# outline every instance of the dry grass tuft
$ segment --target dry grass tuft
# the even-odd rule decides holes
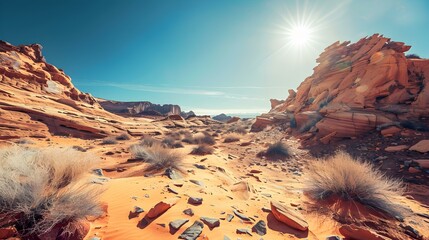
[[[312,162],[306,175],[305,186],[305,190],[312,198],[321,200],[333,196],[337,196],[345,200],[354,200],[366,205],[383,211],[394,216],[400,215],[398,206],[390,200],[401,196],[405,189],[402,181],[387,177],[382,173],[374,168],[371,164],[352,157],[347,153],[343,152],[338,152],[337,154],[326,159]]]
[[[273,144],[271,144],[263,154],[265,156],[268,158],[273,159],[286,159],[292,157],[292,152],[290,148],[285,144],[282,142],[280,141]]]
[[[121,134],[117,136],[116,137],[115,139],[119,141],[130,140],[130,136],[128,134],[124,133],[122,134]]]
[[[157,143],[150,146],[135,145],[131,146],[130,150],[134,158],[139,159],[143,159],[141,160],[149,164],[145,169],[146,172],[159,172],[163,170],[170,169],[175,169],[181,171],[181,166],[183,159],[183,155],[176,151],[176,150],[163,147],[162,144]]]
[[[19,144],[35,144],[35,142],[29,139],[22,138],[20,139],[19,139],[14,143]]]
[[[208,145],[202,144],[192,149],[191,154],[196,155],[208,155],[213,153],[214,152],[214,148]]]
[[[200,132],[196,134],[194,134],[193,139],[195,144],[201,144],[214,145],[215,143],[215,141],[213,137],[208,132],[204,131],[205,132]]]
[[[117,144],[117,140],[115,138],[111,137],[106,137],[108,138],[104,138],[101,144],[104,145],[108,145]]]
[[[99,206],[98,197],[103,189],[98,185],[91,183],[92,176],[90,172],[97,162],[97,158],[90,154],[77,151],[71,148],[48,148],[39,150],[19,147],[0,149],[0,216],[14,217],[12,223],[24,238],[45,233],[58,224],[77,222],[89,216],[98,216],[101,212]]]
[[[224,143],[228,143],[240,141],[241,137],[239,134],[233,133],[229,133],[231,134],[227,134],[224,138]]]

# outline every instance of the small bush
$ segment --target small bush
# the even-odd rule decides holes
[[[245,126],[238,125],[234,125],[230,127],[227,132],[234,133],[242,134],[243,135],[247,134],[248,131],[247,131]]]
[[[289,147],[280,141],[270,145],[264,153],[265,156],[272,159],[283,159],[290,158],[292,155],[292,153]]]
[[[99,208],[98,196],[102,193],[100,187],[90,182],[91,170],[97,162],[97,158],[91,155],[77,151],[71,148],[49,148],[38,150],[19,147],[4,149],[0,149],[0,196],[0,216],[11,216],[12,222],[7,224],[15,226],[21,236],[25,239],[48,232],[56,225],[60,224],[77,222],[84,219],[88,216],[99,216],[101,212]]]
[[[231,133],[227,135],[224,138],[224,143],[228,143],[240,141],[240,136],[237,134],[235,133]]]
[[[165,139],[160,142],[164,145],[163,146],[170,148],[173,148],[173,146],[175,143],[175,139],[171,137],[166,137]]]
[[[184,147],[182,143],[180,142],[176,142],[174,143],[172,148],[183,148]]]
[[[169,169],[174,169],[181,170],[180,166],[181,166],[183,160],[183,156],[175,150],[167,148],[164,148],[161,144],[157,143],[150,146],[133,145],[130,150],[134,158],[139,159],[143,159],[141,160],[149,164],[145,169],[145,171],[150,172],[158,172],[162,170]]]
[[[166,135],[174,139],[175,140],[180,140],[182,137],[180,133],[178,132],[168,132]]]
[[[118,136],[116,136],[116,140],[121,141],[126,140],[130,140],[130,136],[128,134],[124,133]]]
[[[147,137],[143,138],[140,142],[140,145],[144,146],[148,146],[150,147],[154,145],[155,144],[159,144],[160,142],[160,141],[151,137]]]
[[[212,154],[214,151],[213,147],[212,147],[208,145],[202,144],[204,145],[200,145],[194,148],[191,152],[191,154],[196,155],[205,155]]]
[[[102,144],[104,145],[108,145],[117,144],[117,143],[116,139],[111,137],[106,137],[108,138],[103,139]]]
[[[194,139],[192,135],[188,135],[190,136],[184,136],[184,137],[181,141],[189,144],[193,144],[195,140]]]
[[[305,190],[313,199],[325,199],[331,196],[337,196],[345,200],[354,200],[371,207],[381,210],[394,216],[397,216],[398,207],[389,200],[402,195],[404,191],[404,187],[401,181],[386,177],[384,174],[374,168],[371,164],[352,157],[348,154],[344,152],[338,152],[337,154],[326,159],[312,162],[306,175],[305,186]]]
[[[196,134],[194,134],[193,139],[195,144],[201,144],[214,145],[215,143],[215,141],[213,137],[207,132],[200,132]]]

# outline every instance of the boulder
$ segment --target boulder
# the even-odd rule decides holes
[[[406,145],[398,145],[396,146],[390,146],[385,148],[385,151],[388,152],[395,152],[407,150],[410,147]]]
[[[288,206],[275,201],[271,201],[271,211],[275,218],[279,221],[295,229],[302,231],[307,231],[308,229],[308,224],[300,213],[289,207]]]
[[[256,117],[256,119],[254,123],[252,124],[250,132],[259,132],[265,129],[265,128],[273,123],[272,120],[266,118],[260,117]]]

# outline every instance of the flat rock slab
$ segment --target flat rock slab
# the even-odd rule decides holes
[[[193,179],[189,180],[191,182],[202,187],[204,187],[205,186],[203,182],[196,180],[191,180]]]
[[[282,222],[291,227],[302,231],[307,231],[308,229],[308,223],[306,222],[301,214],[293,209],[292,209],[285,205],[275,201],[271,201],[271,211],[276,219],[281,222]]]
[[[203,198],[191,197],[189,197],[188,202],[189,203],[194,205],[198,205],[202,204],[203,200]]]
[[[385,240],[389,239],[374,232],[368,229],[363,228],[351,225],[346,225],[341,227],[340,226],[339,232],[347,238],[362,240]]]
[[[180,229],[180,227],[187,223],[190,220],[186,219],[176,219],[178,220],[171,221],[169,224],[170,229],[173,229],[171,230],[176,231]]]
[[[221,226],[220,225],[220,220],[216,218],[202,217],[199,219],[204,222],[210,229],[217,227]]]
[[[388,152],[395,152],[407,150],[410,147],[406,145],[398,145],[396,146],[390,146],[385,148],[385,151]]]
[[[204,227],[204,225],[203,223],[199,221],[195,221],[192,225],[185,230],[178,238],[181,239],[190,240],[194,240],[198,238],[202,231]]]
[[[258,235],[262,236],[266,234],[267,232],[266,223],[262,220],[258,221],[254,226],[253,225],[252,232],[256,232]]]
[[[245,228],[238,228],[240,229],[236,229],[236,233],[239,234],[246,234],[250,236],[253,236],[250,231],[249,229]]]
[[[176,204],[179,200],[178,198],[169,198],[171,199],[166,199],[161,201],[154,206],[154,207],[150,209],[146,216],[150,218],[155,218],[159,216],[165,212],[170,208]]]
[[[412,146],[409,150],[416,151],[423,153],[429,152],[429,140],[422,140],[420,141],[416,144]]]
[[[193,210],[190,208],[186,209],[182,212],[185,214],[189,216],[193,216],[194,214]]]
[[[233,210],[234,214],[241,219],[245,221],[250,221],[251,219],[243,214],[242,214],[236,210]]]

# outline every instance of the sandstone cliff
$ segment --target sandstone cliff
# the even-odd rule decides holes
[[[24,137],[47,137],[53,134],[87,138],[102,137],[119,132],[129,131],[136,132],[141,128],[145,131],[158,131],[157,127],[147,122],[135,123],[105,111],[91,95],[80,91],[72,85],[71,78],[61,70],[46,62],[41,51],[42,47],[38,44],[15,46],[0,40],[0,139],[6,139]]]
[[[163,104],[165,105],[155,104],[147,101],[133,102],[126,102],[106,100],[102,99],[98,99],[101,106],[107,111],[117,114],[127,116],[152,115],[158,116],[179,115],[181,114],[181,110],[180,106],[171,104]]]
[[[326,143],[336,139],[357,137],[369,132],[382,129],[391,125],[414,128],[421,130],[428,128],[429,106],[429,59],[407,58],[404,53],[411,48],[401,42],[396,42],[377,34],[368,37],[362,38],[357,43],[343,42],[336,42],[328,47],[320,55],[313,73],[303,81],[296,91],[289,89],[289,96],[285,101],[271,100],[272,109],[269,114],[260,117],[255,124],[259,125],[267,119],[267,124],[280,119],[280,122],[290,121],[290,126],[299,132],[304,134],[306,139],[320,140]]]

